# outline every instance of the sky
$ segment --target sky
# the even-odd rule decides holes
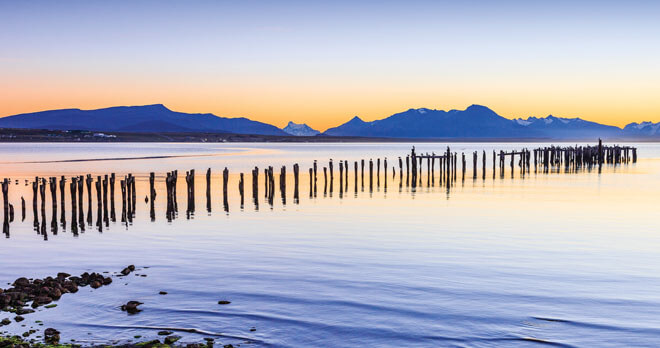
[[[72,108],[90,109],[122,105],[164,104],[174,111],[210,113],[227,117],[245,117],[283,127],[289,120],[323,130],[343,123],[356,115],[370,122],[410,108],[463,109],[472,104],[485,105],[507,118],[551,115],[580,118],[620,126],[635,121],[660,121],[660,2],[656,1],[343,1],[67,1],[0,1],[0,116],[51,109]]]

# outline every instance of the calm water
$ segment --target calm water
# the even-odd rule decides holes
[[[76,275],[85,271],[117,271],[133,263],[148,277],[131,276],[116,280],[110,286],[64,295],[53,309],[44,309],[0,330],[21,333],[31,326],[59,328],[64,341],[73,340],[93,343],[155,338],[159,327],[193,328],[236,337],[217,337],[216,342],[258,346],[293,347],[399,346],[410,347],[464,346],[468,347],[556,345],[582,347],[628,346],[655,347],[660,340],[660,222],[660,145],[640,143],[638,164],[587,172],[516,175],[493,179],[490,156],[486,180],[459,179],[451,190],[438,186],[410,189],[390,176],[396,157],[407,154],[410,144],[0,144],[2,176],[20,181],[10,186],[10,200],[16,209],[16,220],[10,224],[9,238],[0,238],[0,282],[7,283],[21,276],[43,277],[63,271]],[[92,206],[91,224],[87,224],[87,198],[84,207],[84,229],[73,235],[68,188],[66,194],[66,229],[56,216],[57,235],[51,226],[50,196],[47,191],[46,222],[39,213],[36,228],[31,206],[32,190],[24,181],[39,176],[103,174],[137,174],[137,210],[131,223],[120,222],[121,196],[116,182],[117,221],[100,222],[95,202]],[[315,158],[322,169],[330,158],[350,161],[349,189],[340,195],[336,161],[334,191],[324,193],[322,170],[316,197],[310,197],[308,170]],[[300,202],[294,204],[292,177],[287,182],[286,204],[277,190],[272,206],[263,195],[263,166],[273,165],[276,175],[283,164],[291,175],[293,162],[301,165]],[[384,176],[379,186],[354,189],[353,160],[389,158],[387,189]],[[179,169],[179,216],[170,222],[166,219],[165,171]],[[463,152],[533,148],[540,144],[450,144],[453,151]],[[184,171],[193,168],[197,170],[195,212],[186,215]],[[157,197],[152,221],[148,202],[148,172],[157,172]],[[228,212],[223,207],[220,172],[226,166],[231,171]],[[261,169],[258,207],[252,200],[250,170],[256,165]],[[129,316],[118,307],[129,299],[144,302],[141,313]],[[213,170],[210,207],[207,211],[204,172],[209,167]],[[245,172],[246,196],[242,209],[237,187],[239,172]],[[447,144],[417,144],[418,152],[444,152]],[[208,335],[179,333],[183,342],[197,342]],[[28,201],[26,219],[21,221],[20,196]],[[230,305],[220,306],[217,300],[231,300]],[[46,234],[37,233],[44,221]],[[14,317],[2,311],[0,318]]]

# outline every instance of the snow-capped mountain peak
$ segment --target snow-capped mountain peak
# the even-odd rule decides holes
[[[320,132],[312,128],[305,124],[298,124],[290,121],[285,128],[281,129],[288,134],[296,136],[314,136],[320,134]]]

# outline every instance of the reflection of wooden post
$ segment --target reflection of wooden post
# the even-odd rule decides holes
[[[342,193],[343,191],[344,186],[344,182],[343,177],[344,179],[343,168],[343,163],[341,160],[339,163],[340,184],[340,188],[339,192]]]
[[[387,187],[387,179],[388,175],[387,168],[387,158],[385,157],[383,162],[384,176],[384,185],[386,189]]]
[[[348,176],[349,170],[348,161],[346,160],[344,160],[345,176],[345,191],[348,191],[348,182],[349,184]]]

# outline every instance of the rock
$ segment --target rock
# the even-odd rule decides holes
[[[181,339],[181,336],[167,336],[164,341],[164,343],[170,345],[176,342]]]
[[[217,302],[219,303],[217,304],[224,305],[229,304],[232,302],[225,300],[221,300]]]
[[[51,328],[47,328],[44,332],[44,341],[48,344],[53,345],[55,345],[59,344],[60,336],[60,332],[55,329]]]
[[[164,330],[163,331],[159,331],[158,334],[158,335],[165,336],[170,335],[174,332],[170,331]]]
[[[13,319],[17,322],[20,322],[24,320],[24,317],[23,317],[19,315],[17,316]]]
[[[129,265],[120,272],[124,276],[129,274],[135,270],[135,266],[133,265]]]
[[[48,294],[50,297],[56,300],[60,298],[62,294],[62,292],[58,289],[52,289]]]
[[[30,281],[26,278],[25,277],[21,277],[21,278],[16,279],[14,283],[12,284],[16,287],[25,287],[30,285]]]
[[[134,301],[130,301],[123,305],[121,306],[121,310],[124,311],[128,312],[130,314],[135,314],[141,311],[142,310],[137,307],[142,304],[144,304],[142,302]]]
[[[98,281],[94,281],[89,285],[94,289],[96,289],[102,286],[102,284]]]
[[[143,347],[148,348],[155,347],[159,347],[161,344],[162,343],[158,340],[151,340],[153,341],[146,342],[140,345]]]
[[[103,280],[103,285],[108,285],[112,283],[112,279],[109,277],[105,277]]]
[[[233,348],[235,347],[231,344],[227,344],[222,347],[224,348]]]
[[[21,315],[33,313],[36,311],[32,309],[30,309],[20,308],[16,310],[16,314],[19,315]]]
[[[2,318],[2,322],[1,320],[0,322],[2,325],[7,325],[11,324],[11,322],[8,318],[4,318],[3,320]]]
[[[36,302],[39,304],[37,305],[42,305],[47,304],[52,302],[52,300],[50,297],[46,296],[39,296],[35,298],[34,302]]]
[[[162,295],[166,295],[169,294],[165,291],[160,291],[159,294]]]

